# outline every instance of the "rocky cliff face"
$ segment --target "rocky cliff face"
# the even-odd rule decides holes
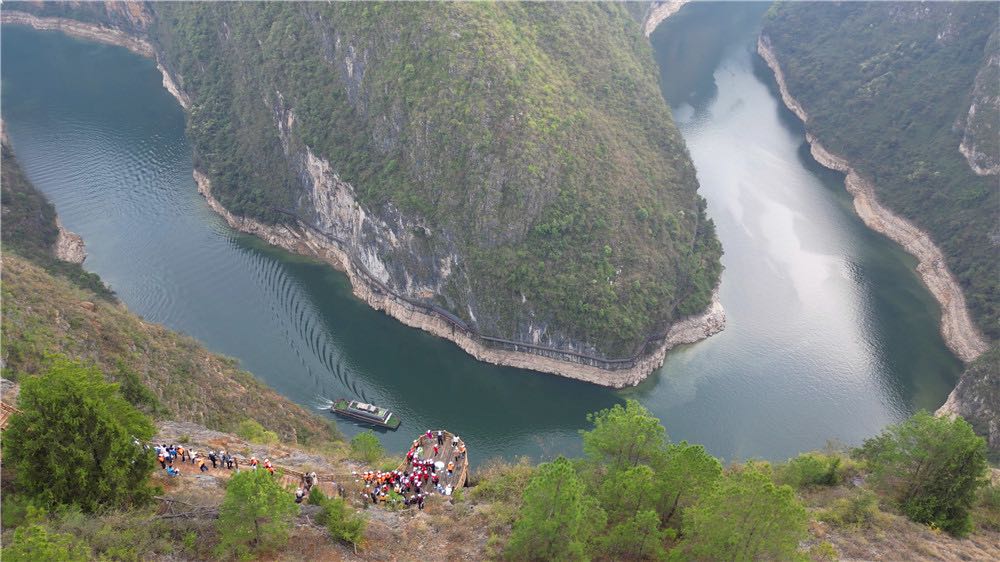
[[[986,47],[982,66],[976,76],[972,94],[972,100],[963,127],[963,136],[959,149],[966,158],[971,169],[978,175],[1000,175],[1000,85],[1000,31],[994,31]]]
[[[949,397],[946,403],[937,411],[937,415],[959,415],[971,423],[977,432],[985,437],[994,456],[1000,459],[1000,347],[995,346],[978,360],[970,365]]]

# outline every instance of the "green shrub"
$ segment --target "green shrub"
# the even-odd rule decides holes
[[[859,527],[865,528],[870,527],[877,522],[881,514],[879,508],[877,495],[871,491],[862,489],[848,498],[842,498],[834,501],[830,507],[820,513],[819,518],[824,521],[836,526]]]
[[[357,434],[351,440],[351,450],[354,457],[369,464],[373,464],[382,459],[385,454],[385,450],[376,435],[372,430]]]
[[[829,455],[818,453],[804,453],[790,460],[783,465],[777,466],[775,472],[776,482],[789,485],[797,489],[812,486],[833,486],[841,483],[840,474],[841,457],[834,455]]]
[[[327,499],[325,495],[319,487],[320,486],[313,486],[310,490],[308,498],[308,503],[311,505],[315,505],[322,506]]]
[[[906,421],[888,428],[880,435],[867,441],[855,454],[868,462],[875,485],[893,498],[904,514],[912,520],[921,523],[932,524],[952,534],[960,536],[968,533],[972,525],[969,511],[976,499],[979,488],[986,484],[985,475],[987,467],[985,440],[975,434],[971,425],[961,418],[938,418],[926,412],[919,412]]]
[[[317,497],[321,510],[316,520],[327,528],[333,538],[357,548],[362,543],[367,523],[366,519],[359,513],[348,506],[345,500],[341,498],[324,498],[321,492]],[[309,503],[313,503],[313,495],[311,491]]]
[[[264,470],[247,470],[231,477],[226,486],[226,491],[216,524],[220,539],[218,550],[220,555],[231,554],[244,558],[256,553],[281,548],[286,544],[293,517],[299,512],[293,496],[279,485],[276,478]]]
[[[2,559],[7,562],[64,562],[87,561],[91,556],[88,548],[71,535],[51,532],[37,522],[16,529],[13,539],[9,544],[5,545],[2,551]]]
[[[244,440],[255,443],[268,444],[274,444],[279,441],[279,437],[275,432],[267,430],[257,421],[248,418],[243,420],[239,425],[235,433]]]
[[[88,512],[109,507],[127,507],[147,503],[154,493],[147,481],[156,461],[153,456],[135,443],[149,441],[154,433],[151,421],[120,396],[117,385],[105,382],[104,376],[98,369],[60,357],[53,359],[47,372],[40,376],[27,378],[22,384],[19,400],[20,412],[12,416],[4,437],[4,462],[15,468],[18,489],[43,506],[76,505]]]

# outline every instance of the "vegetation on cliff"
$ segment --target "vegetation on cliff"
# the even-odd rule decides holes
[[[305,196],[300,158],[307,148],[331,163],[334,173],[354,186],[366,212],[394,224],[402,214],[410,224],[420,224],[421,257],[382,250],[384,262],[426,268],[418,259],[457,256],[444,287],[435,295],[409,295],[432,300],[489,335],[515,339],[530,337],[529,326],[546,331],[555,344],[621,357],[678,318],[705,309],[720,274],[720,247],[697,190],[696,174],[657,85],[657,69],[637,23],[623,4],[491,3],[339,3],[203,4],[169,3],[147,6],[151,14],[138,23],[118,13],[105,14],[104,21],[149,36],[191,100],[188,129],[198,167],[212,179],[213,194],[232,212],[268,222],[289,221],[289,211],[309,220],[314,215]],[[101,19],[92,6],[15,6],[42,15]],[[440,271],[418,271],[421,276],[444,277]],[[405,286],[410,282],[394,278],[389,285]]]
[[[2,219],[0,223],[0,236],[5,250],[10,250],[30,259],[53,275],[64,277],[81,288],[92,291],[104,300],[115,301],[114,293],[104,285],[98,275],[86,271],[78,264],[66,262],[56,258],[54,248],[58,235],[55,208],[27,179],[7,143],[3,141],[0,168],[0,200],[2,204]]]
[[[769,37],[784,72],[788,88],[809,115],[808,129],[830,150],[845,157],[858,172],[873,182],[879,200],[929,233],[945,254],[949,267],[963,287],[968,305],[981,330],[993,340],[1000,336],[1000,272],[997,267],[997,217],[1000,210],[996,176],[976,176],[959,150],[964,128],[977,127],[976,121],[996,117],[984,107],[972,124],[966,124],[977,74],[995,52],[998,42],[989,40],[997,25],[995,5],[987,3],[931,4],[885,3],[786,3],[773,6],[765,19],[763,34]]]
[[[56,233],[54,208],[22,174],[7,144],[3,144],[2,213],[3,278],[2,319],[4,377],[15,381],[45,372],[51,367],[53,354],[91,363],[120,385],[122,394],[135,406],[155,417],[172,417],[183,411],[185,417],[216,429],[234,432],[251,420],[293,442],[321,442],[337,435],[332,425],[311,414],[266,387],[251,374],[240,370],[234,360],[210,353],[193,339],[143,321],[119,304],[98,276],[52,256]]]

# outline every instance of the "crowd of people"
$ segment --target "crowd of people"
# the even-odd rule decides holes
[[[416,505],[419,509],[423,509],[425,499],[429,494],[436,493],[450,496],[456,484],[457,471],[466,454],[466,447],[457,435],[451,437],[450,443],[446,444],[445,432],[441,431],[434,432],[428,431],[414,441],[406,456],[402,469],[390,471],[368,471],[361,474],[353,473],[359,482],[363,482],[362,496],[374,504],[381,502],[400,501],[406,506]]]
[[[211,469],[222,469],[240,471],[240,459],[224,450],[210,451],[204,454],[180,445],[171,444],[171,445],[162,444],[155,447],[158,462],[168,475],[175,476],[180,475],[180,469],[177,465],[181,465],[188,461],[200,472],[206,472],[210,470],[208,464],[211,463]],[[275,470],[269,459],[265,459],[262,466],[256,457],[251,457],[247,463],[251,469],[255,470],[260,466],[273,475]]]
[[[416,506],[423,510],[426,496],[433,493],[450,496],[453,491],[466,454],[466,446],[457,435],[452,436],[448,444],[444,432],[428,430],[415,440],[407,453],[402,469],[387,471],[368,471],[361,474],[353,473],[358,482],[363,482],[362,496],[373,503],[399,501],[405,506]],[[240,471],[240,458],[224,450],[201,452],[177,444],[153,446],[157,460],[169,476],[179,476],[181,464],[189,463],[200,472],[208,472],[210,468]],[[295,503],[302,503],[319,480],[315,472],[301,475],[301,481],[295,492]],[[275,467],[266,457],[261,464],[253,455],[243,463],[252,470],[263,469],[274,475]],[[343,497],[343,488],[335,485]]]

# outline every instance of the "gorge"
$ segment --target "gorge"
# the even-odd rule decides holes
[[[622,394],[579,383],[476,362],[450,344],[401,326],[351,297],[351,284],[326,266],[285,254],[229,231],[198,195],[181,111],[161,87],[156,65],[111,48],[5,27],[4,104],[13,144],[29,176],[53,201],[68,227],[84,236],[91,254],[85,265],[100,273],[136,313],[197,337],[214,349],[231,355],[277,390],[303,404],[320,405],[320,397],[356,396],[392,407],[408,424],[457,428],[482,457],[570,453],[582,415],[621,400]],[[694,5],[668,19],[651,37],[667,96],[689,148],[727,253],[720,295],[730,317],[728,330],[698,345],[673,351],[662,369],[623,396],[636,397],[663,419],[673,438],[703,442],[718,456],[780,458],[821,445],[829,436],[853,443],[920,407],[933,409],[943,402],[960,367],[937,334],[938,309],[912,270],[913,261],[888,240],[869,232],[854,215],[837,177],[816,168],[802,152],[801,130],[783,112],[751,55],[762,6],[748,6],[724,15],[711,6]],[[406,436],[385,435],[389,448],[403,448]],[[53,62],[63,65],[36,76],[27,71]],[[451,388],[446,406],[434,399],[441,387]]]

